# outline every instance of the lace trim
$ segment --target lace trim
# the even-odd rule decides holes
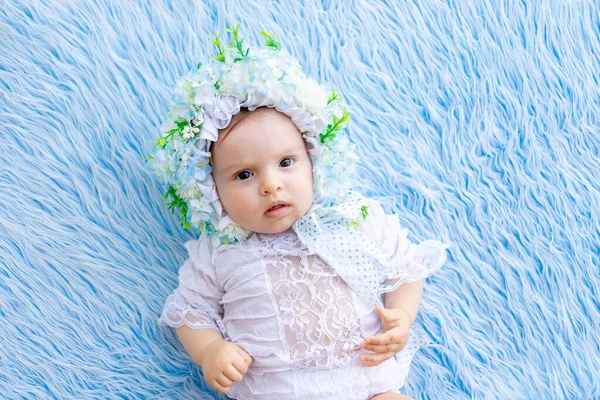
[[[174,328],[178,328],[185,325],[193,329],[208,328],[212,328],[218,330],[226,340],[229,340],[225,327],[220,316],[209,310],[203,311],[195,309],[188,304],[182,303],[172,299],[168,299],[163,309],[163,311],[159,320],[159,324],[166,325]]]
[[[432,240],[427,240],[411,248],[409,252],[398,259],[391,259],[389,263],[389,267],[384,273],[380,285],[382,293],[393,291],[404,283],[414,282],[432,275],[436,271],[444,264],[447,258],[446,249],[450,246],[441,242]]]
[[[228,248],[234,247],[238,250],[248,253],[254,253],[263,256],[274,254],[296,254],[307,253],[310,251],[299,241],[295,232],[291,229],[277,234],[264,234],[256,233],[245,242],[223,245],[220,246],[213,251],[213,259],[218,254]]]

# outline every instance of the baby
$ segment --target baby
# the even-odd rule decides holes
[[[444,263],[446,244],[431,240],[415,245],[406,239],[407,231],[400,226],[397,216],[386,214],[377,202],[348,189],[343,183],[354,156],[339,127],[347,118],[346,110],[320,124],[317,117],[326,113],[306,113],[307,98],[303,99],[290,77],[308,82],[269,34],[263,33],[271,50],[252,56],[241,47],[236,26],[232,31],[234,42],[227,48],[238,48],[234,56],[225,51],[215,58],[225,68],[217,73],[212,69],[188,75],[179,104],[170,109],[175,123],[167,124],[156,156],[149,157],[155,170],[169,183],[173,204],[181,206],[187,222],[199,225],[200,238],[185,243],[190,257],[179,270],[179,287],[167,299],[159,323],[176,328],[177,336],[194,361],[201,366],[205,379],[214,389],[236,399],[407,399],[400,393],[413,356],[426,339],[412,327],[420,304],[424,279]],[[217,76],[217,96],[206,96],[203,79]],[[274,80],[291,84],[275,93],[247,89],[277,86]],[[233,70],[246,63],[237,73],[243,82],[230,82]],[[256,84],[256,75],[264,80]]]

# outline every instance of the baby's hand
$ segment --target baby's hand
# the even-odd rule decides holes
[[[252,357],[239,346],[228,341],[223,340],[219,340],[211,343],[203,356],[201,366],[206,381],[216,390],[222,393],[228,392],[234,382],[240,382],[243,376],[253,361]]]
[[[373,367],[392,357],[404,348],[408,340],[411,323],[410,317],[401,309],[388,309],[378,306],[376,310],[377,315],[381,318],[384,325],[384,333],[370,337],[361,343],[360,347],[375,353],[361,354],[359,358],[365,366]]]

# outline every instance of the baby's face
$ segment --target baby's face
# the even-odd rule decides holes
[[[220,200],[226,212],[239,225],[257,233],[280,233],[290,228],[294,222],[305,214],[313,203],[313,185],[312,164],[308,155],[305,142],[300,132],[288,116],[271,108],[263,107],[255,110],[237,125],[222,139],[213,144],[211,151],[212,155],[213,176]]]

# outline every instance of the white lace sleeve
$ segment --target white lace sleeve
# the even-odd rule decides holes
[[[159,321],[159,325],[167,325],[175,328],[186,325],[193,329],[206,328],[212,328],[218,330],[226,338],[226,332],[222,321],[223,315],[223,308],[220,302],[224,293],[216,276],[212,258],[210,240],[203,238],[185,242],[185,246],[188,251],[189,257],[181,267],[179,271],[179,285],[173,293],[167,297]]]
[[[368,210],[368,215],[365,220],[361,222],[361,228],[368,238],[375,242],[379,247],[382,253],[390,263],[380,273],[382,292],[392,291],[404,283],[414,282],[430,276],[442,266],[447,258],[445,250],[451,246],[436,240],[427,240],[416,244],[407,239],[408,229],[402,227],[397,214],[386,214],[380,204],[375,199],[366,199]]]

